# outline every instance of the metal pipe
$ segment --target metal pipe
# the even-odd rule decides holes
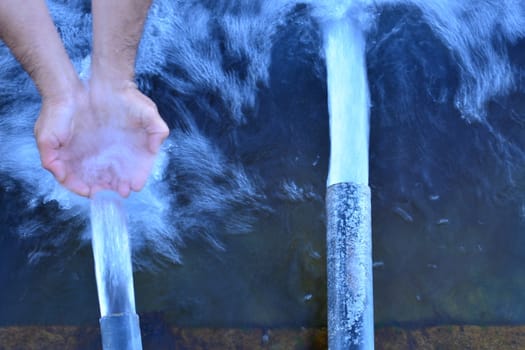
[[[100,325],[102,341],[103,350],[131,350],[142,349],[142,346],[140,333],[139,318],[137,314],[124,313],[126,314],[117,314],[106,316],[100,318]]]
[[[328,187],[326,198],[327,222],[327,276],[328,298],[328,333],[329,349],[333,350],[368,349],[374,349],[373,287],[372,282],[371,216],[370,191],[368,186],[345,183],[339,183]]]

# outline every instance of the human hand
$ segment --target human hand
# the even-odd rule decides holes
[[[124,197],[128,197],[130,191],[140,191],[146,182],[161,144],[168,134],[169,130],[160,116],[154,103],[139,91],[133,83],[124,81],[119,83],[92,79],[87,86],[78,87],[67,96],[51,99],[44,99],[40,115],[35,126],[35,133],[43,167],[51,172],[60,183],[70,190],[80,195],[88,197],[101,190],[114,190]]]

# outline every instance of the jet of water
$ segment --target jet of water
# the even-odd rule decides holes
[[[132,350],[141,349],[140,332],[138,325],[138,318],[135,312],[135,299],[134,295],[131,253],[125,215],[122,205],[122,200],[118,194],[110,192],[98,192],[91,201],[92,244],[95,266],[95,271],[101,315],[101,331],[105,349],[108,343],[114,343],[125,344],[124,348]],[[116,349],[114,344],[109,349]]]

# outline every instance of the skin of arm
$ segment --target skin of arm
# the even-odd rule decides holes
[[[67,54],[51,18],[44,0],[30,0],[22,2],[15,0],[1,0],[0,5],[0,37],[10,49],[22,66],[29,74],[35,83],[43,99],[61,99],[68,95],[73,90],[80,88],[81,83]]]
[[[151,171],[155,157],[162,142],[168,135],[168,128],[160,116],[154,103],[139,91],[133,81],[135,59],[150,1],[109,1],[101,0],[93,1],[94,37],[91,78],[86,84],[80,81],[68,57],[43,0],[29,0],[22,3],[16,0],[1,0],[0,5],[0,35],[34,81],[42,97],[42,107],[34,129],[43,167],[50,171],[60,183],[73,192],[88,197],[101,190],[115,190],[125,197],[132,191],[139,191],[144,185]]]
[[[92,0],[93,28],[92,78],[97,79],[103,79],[112,82],[133,81],[136,54],[143,31],[144,25],[149,8],[152,0]]]

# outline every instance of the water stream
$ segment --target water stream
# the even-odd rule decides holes
[[[91,208],[92,243],[101,317],[113,314],[128,313],[135,313],[135,303],[130,247],[125,215],[122,206],[122,201],[117,194],[101,192],[92,199]]]
[[[123,207],[122,199],[117,193],[107,192],[99,192],[91,199],[92,246],[94,259],[96,281],[100,308],[103,344],[114,342],[107,349],[114,349],[119,348],[129,350],[138,350],[142,348],[140,341],[140,329],[134,326],[133,322],[123,322],[125,326],[114,327],[117,334],[108,334],[112,337],[125,338],[116,344],[114,339],[103,339],[106,335],[103,323],[116,318],[136,318],[131,253],[125,213]]]
[[[368,185],[369,161],[369,97],[365,58],[366,42],[364,32],[360,24],[351,18],[344,18],[336,21],[331,21],[324,24],[323,29],[325,41],[325,50],[327,73],[328,105],[330,117],[331,134],[330,155],[330,169],[327,181],[328,186],[342,182],[350,182],[364,185]]]

